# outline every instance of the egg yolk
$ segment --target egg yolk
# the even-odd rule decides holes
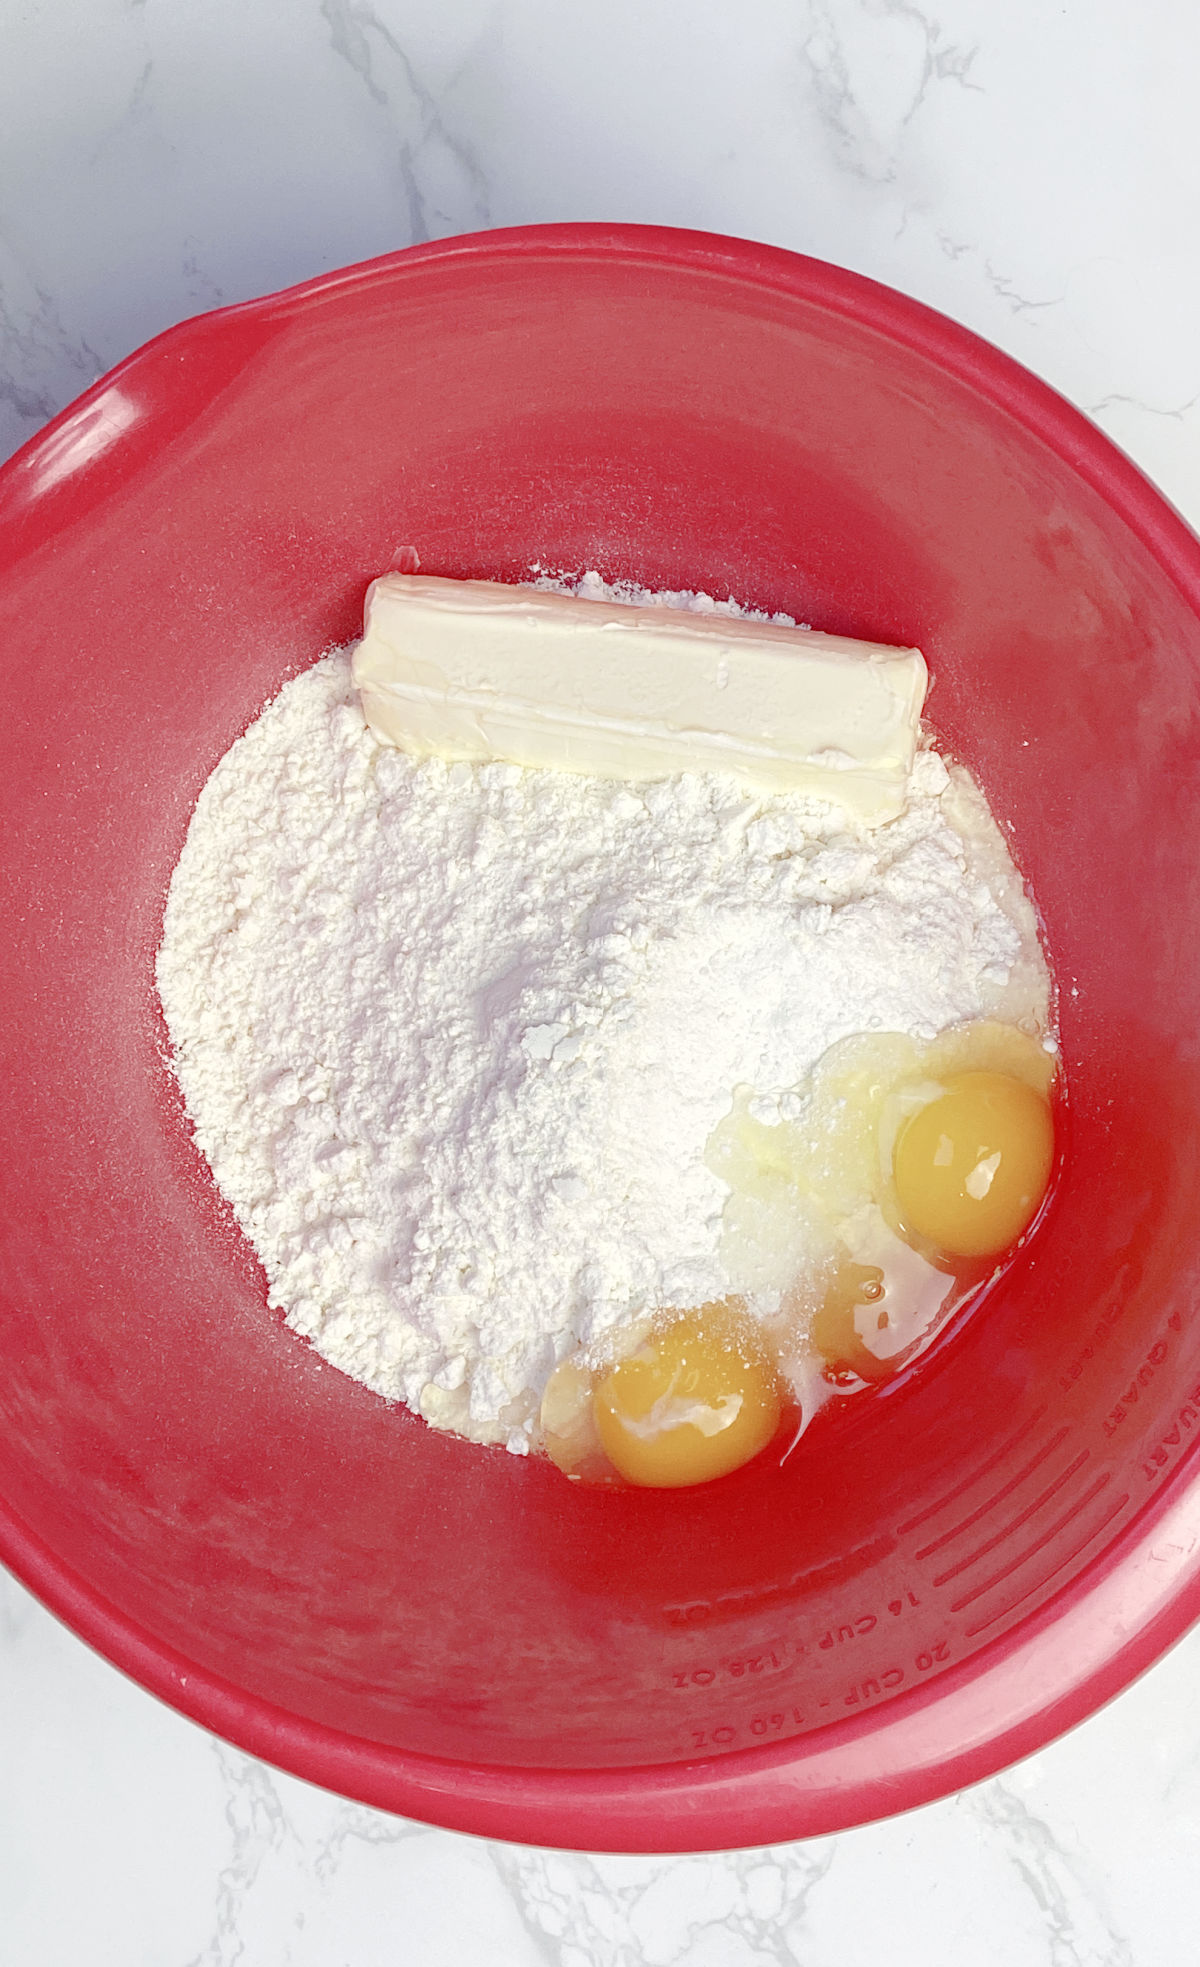
[[[970,1071],[947,1076],[942,1093],[916,1112],[902,1128],[894,1147],[893,1170],[896,1193],[905,1227],[949,1256],[980,1258],[997,1255],[1010,1247],[1030,1224],[1047,1190],[1055,1145],[1049,1104],[1031,1086],[1005,1073]]]
[[[894,1369],[892,1359],[876,1355],[866,1344],[859,1329],[865,1307],[868,1320],[873,1312],[886,1324],[884,1305],[886,1289],[882,1268],[846,1262],[841,1267],[811,1323],[811,1339],[817,1351],[834,1371],[855,1373],[866,1381],[884,1377]]]
[[[782,1400],[776,1374],[748,1331],[720,1305],[682,1316],[650,1335],[636,1351],[619,1362],[596,1387],[593,1399],[595,1426],[605,1453],[625,1481],[637,1486],[674,1488],[707,1482],[741,1467],[768,1445],[780,1426]]]

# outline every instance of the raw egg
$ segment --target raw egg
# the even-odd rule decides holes
[[[898,1033],[858,1034],[836,1043],[817,1063],[807,1083],[771,1103],[742,1088],[709,1142],[706,1160],[729,1187],[723,1218],[722,1259],[732,1289],[760,1305],[777,1293],[789,1331],[782,1350],[786,1374],[814,1352],[840,1392],[887,1377],[918,1354],[983,1280],[978,1264],[1010,1249],[1033,1219],[1048,1187],[1053,1157],[1053,1128],[1048,1097],[1057,1069],[1056,1054],[1035,1030],[983,1020],[948,1029],[924,1045]]]
[[[652,1332],[635,1351],[623,1359],[597,1384],[593,1397],[596,1431],[607,1458],[628,1483],[646,1487],[681,1487],[706,1482],[737,1469],[763,1451],[778,1431],[783,1407],[777,1372],[745,1321],[718,1304],[675,1318]]]
[[[1053,1164],[1054,1134],[1049,1105],[1033,1087],[1010,1075],[993,1071],[968,1071],[947,1076],[941,1091],[903,1124],[894,1143],[893,1168],[896,1196],[904,1227],[949,1257],[979,1258],[997,1255],[1011,1247],[1029,1225],[1045,1196]]]
[[[1047,1193],[1055,1153],[1050,1098],[1058,1056],[1036,1030],[982,1020],[946,1030],[924,1045],[895,1032],[856,1034],[830,1047],[804,1084],[768,1101],[741,1087],[707,1144],[705,1162],[726,1186],[720,1254],[731,1295],[695,1311],[637,1315],[605,1341],[606,1351],[581,1351],[562,1361],[551,1376],[541,1406],[542,1439],[548,1456],[574,1481],[670,1488],[706,1483],[750,1462],[777,1438],[785,1406],[794,1412],[798,1437],[827,1402],[888,1378],[922,1352],[959,1308],[982,1289],[993,1266],[1029,1228]]]
[[[917,1352],[942,1322],[953,1301],[956,1280],[895,1234],[876,1211],[866,1211],[844,1228],[849,1254],[833,1268],[809,1323],[810,1341],[844,1391],[848,1379],[871,1383],[888,1377]]]

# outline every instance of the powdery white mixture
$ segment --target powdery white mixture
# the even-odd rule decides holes
[[[725,1186],[703,1163],[704,1146],[738,1089],[752,1088],[760,1118],[794,1107],[794,1089],[830,1044],[855,1031],[892,1030],[927,1039],[949,1024],[984,1016],[1045,1019],[1048,987],[1029,904],[978,792],[930,750],[919,754],[905,816],[869,834],[851,832],[844,813],[785,795],[759,799],[724,778],[686,776],[637,789],[571,775],[410,759],[372,737],[354,699],[346,654],[336,653],[290,682],[220,762],[200,797],[168,898],[157,979],[195,1138],[266,1270],[272,1304],[336,1366],[441,1425],[524,1452],[547,1377],[558,1359],[647,1307],[692,1307],[736,1289],[718,1259]]]

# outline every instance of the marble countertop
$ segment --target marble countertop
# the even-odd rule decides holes
[[[172,321],[416,241],[490,226],[563,219],[651,221],[726,231],[813,253],[901,287],[985,335],[1085,408],[1200,528],[1200,140],[1194,105],[1200,14],[1182,0],[1065,0],[753,0],[733,8],[644,0],[120,0],[0,0],[0,457],[12,450],[105,369]],[[702,1858],[596,1858],[484,1843],[380,1815],[309,1788],[210,1738],[120,1677],[0,1573],[0,1957],[35,1967],[427,1967],[486,1960],[494,1967],[843,1967],[881,1955],[901,1967],[1153,1967],[1188,1954],[1200,1907],[1200,1631],[1089,1724],[998,1779],[911,1815],[825,1840]]]

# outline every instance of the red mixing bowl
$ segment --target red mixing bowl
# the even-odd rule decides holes
[[[504,232],[425,246],[172,329],[113,372],[0,472],[0,601],[6,685],[0,740],[3,1067],[0,1071],[0,1557],[82,1635],[156,1694],[250,1751],[363,1801],[469,1831],[605,1849],[701,1849],[827,1832],[936,1797],[1042,1744],[1124,1686],[1200,1612],[1200,545],[1136,470],[1076,413],[1006,358],[926,309],[844,271],[739,241],[639,228],[563,227]],[[196,1155],[166,1063],[152,970],[167,883],[205,776],[284,678],[356,631],[365,582],[413,546],[433,573],[521,579],[534,563],[734,596],[841,632],[924,647],[932,669],[931,722],[983,784],[1037,897],[1057,978],[1071,1114],[1066,1169],[1049,1218],[983,1309],[909,1373],[820,1427],[782,1469],[761,1464],[695,1492],[577,1492],[551,1468],[438,1435],[326,1365],[266,1307],[264,1279]]]

